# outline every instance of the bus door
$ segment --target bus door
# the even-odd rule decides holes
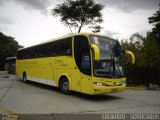
[[[89,92],[91,85],[91,70],[90,57],[89,52],[84,52],[84,54],[82,54],[81,70],[80,78],[81,84],[81,92],[84,92],[87,93],[85,92],[89,93],[90,91]]]
[[[80,35],[74,37],[74,55],[76,66],[76,68],[73,73],[73,77],[77,78],[76,79],[76,82],[78,90],[82,92],[86,90],[88,83],[89,85],[88,79],[90,79],[91,72],[90,67],[91,69],[90,64],[90,54],[89,50],[90,52],[89,43],[87,37]]]

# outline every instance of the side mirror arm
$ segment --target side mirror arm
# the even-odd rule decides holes
[[[125,49],[125,54],[127,54],[131,56],[132,60],[132,64],[135,64],[135,57],[133,53],[133,52],[126,50]]]
[[[98,61],[99,59],[100,61],[100,51],[97,45],[93,44],[92,45],[91,43],[90,48],[93,49],[94,53],[94,59]]]

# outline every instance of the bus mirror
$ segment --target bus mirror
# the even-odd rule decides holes
[[[94,60],[98,60],[96,61],[100,60],[100,51],[97,45],[93,44],[90,45],[94,52]]]
[[[131,56],[132,60],[132,64],[135,64],[135,57],[133,53],[131,51],[125,50],[125,54],[127,54]]]

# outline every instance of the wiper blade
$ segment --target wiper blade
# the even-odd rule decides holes
[[[119,74],[120,72],[120,77],[122,77],[123,76],[119,67],[119,65],[118,65],[116,60],[113,59],[115,58],[114,54],[111,54],[111,58],[113,61],[113,66],[114,70],[113,68],[114,72],[114,76],[116,77],[115,70],[116,72],[116,68],[117,67]],[[119,59],[122,54],[120,54],[118,58],[118,61]],[[116,65],[116,67],[114,66]]]
[[[115,63],[121,76],[122,77],[123,76],[120,69],[118,64],[117,63],[116,61]]]

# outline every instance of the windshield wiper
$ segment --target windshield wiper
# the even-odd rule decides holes
[[[114,60],[114,58],[115,56],[113,54],[111,54],[111,58],[113,62],[113,71],[114,71],[114,75],[116,77],[116,73],[115,70],[116,70],[116,66],[117,66],[118,71],[120,73],[120,77],[122,77],[123,76],[119,67],[118,63],[116,62],[116,60]],[[118,60],[119,60],[120,56],[118,57]],[[122,55],[121,53],[120,55]],[[115,65],[117,65],[115,66]]]
[[[115,63],[117,67],[121,77],[123,76],[120,69],[119,65],[116,61]]]

